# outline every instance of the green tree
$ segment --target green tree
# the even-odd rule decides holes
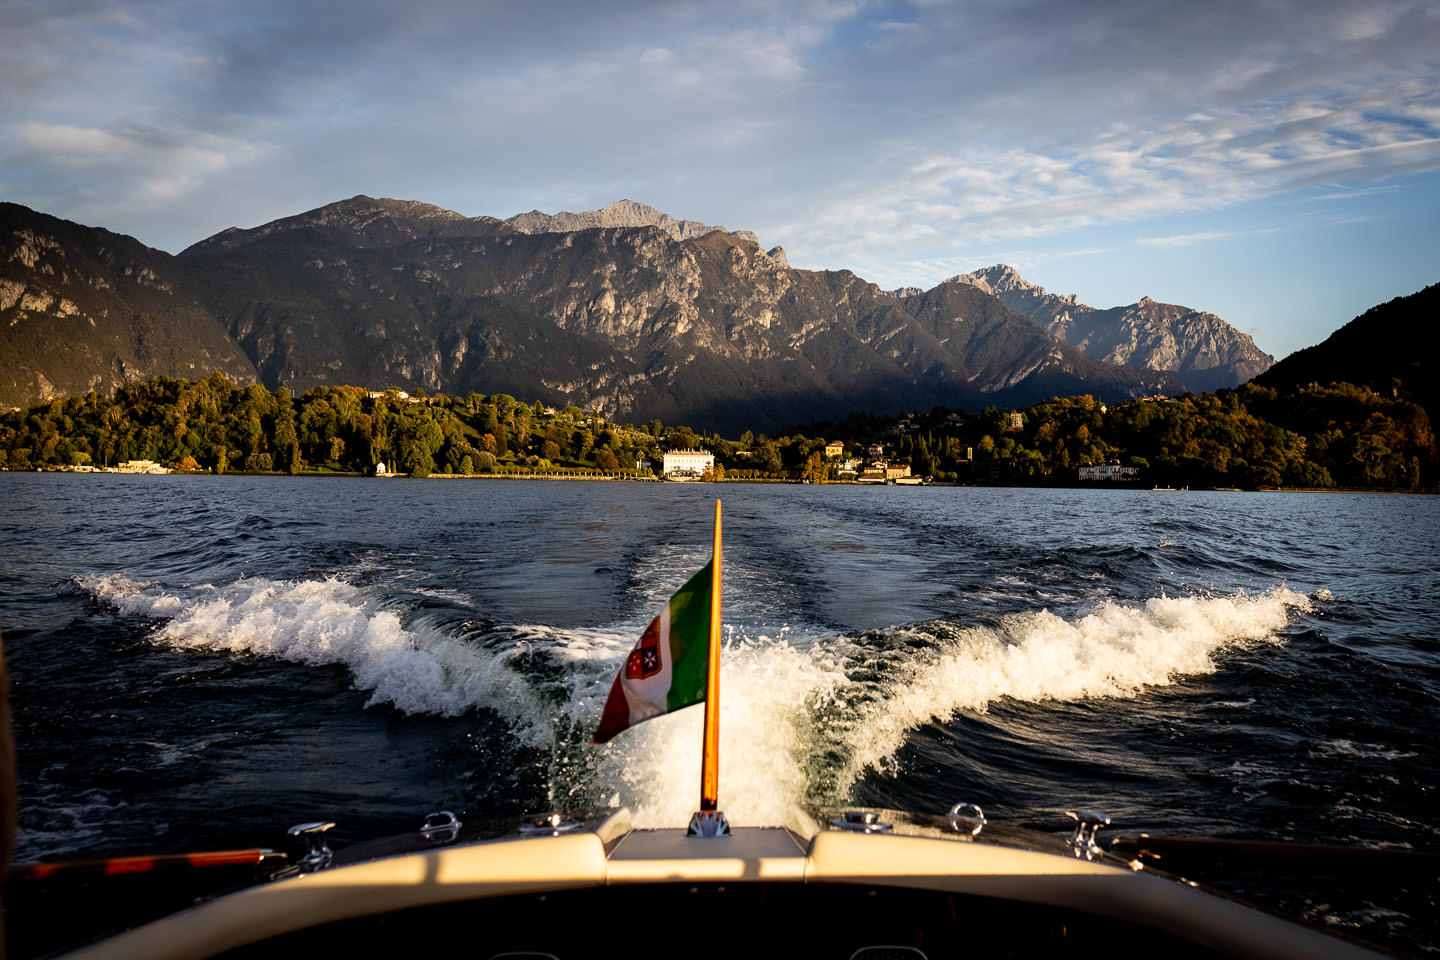
[[[295,416],[293,394],[287,388],[281,387],[275,395],[274,446],[278,467],[292,475],[300,472],[304,465],[301,455]]]

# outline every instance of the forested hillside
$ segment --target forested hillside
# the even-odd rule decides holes
[[[546,469],[558,462],[610,471],[633,470],[637,458],[655,455],[659,438],[641,431],[619,427],[571,408],[559,412],[519,402],[508,395],[423,398],[346,386],[315,389],[298,398],[283,388],[273,393],[258,383],[240,387],[219,373],[198,382],[162,377],[117,389],[112,399],[93,392],[0,417],[0,467],[11,469],[67,465],[107,466],[130,460],[152,460],[182,469],[298,473],[304,470],[369,473],[382,461],[393,470],[419,476],[440,472],[463,474],[517,467]]]
[[[976,414],[939,408],[898,417],[861,415],[770,435],[746,431],[736,440],[652,421],[643,427],[623,426],[573,407],[557,410],[504,395],[410,397],[395,389],[377,393],[354,387],[318,387],[298,397],[255,384],[241,386],[216,373],[201,382],[160,378],[120,388],[111,398],[94,392],[0,416],[0,469],[19,470],[113,465],[128,460],[152,460],[184,470],[267,472],[372,472],[378,462],[407,474],[575,473],[649,477],[663,450],[706,447],[716,455],[718,478],[836,480],[877,461],[909,464],[912,474],[960,483],[1076,484],[1078,466],[1114,462],[1137,468],[1136,485],[1261,488],[1279,487],[1417,490],[1437,485],[1437,447],[1425,408],[1404,398],[1345,383],[1313,384],[1282,390],[1250,383],[1235,390],[1105,404],[1088,395],[1058,398],[1013,412],[990,408]],[[843,456],[825,457],[826,440],[844,442]]]

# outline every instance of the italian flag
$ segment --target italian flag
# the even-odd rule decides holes
[[[715,563],[713,559],[684,584],[642,634],[612,684],[600,722],[591,742],[601,745],[629,726],[706,700],[708,665],[711,597]]]

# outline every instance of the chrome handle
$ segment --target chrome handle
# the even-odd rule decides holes
[[[446,843],[453,842],[457,837],[462,824],[453,812],[446,810],[441,810],[427,815],[419,831],[426,840],[433,843]]]

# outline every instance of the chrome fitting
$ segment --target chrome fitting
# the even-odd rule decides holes
[[[1068,841],[1075,857],[1092,860],[1103,855],[1103,851],[1096,841],[1096,836],[1099,829],[1110,825],[1111,819],[1108,815],[1094,811],[1081,810],[1067,812],[1069,816],[1077,821],[1075,831]]]
[[[446,810],[441,810],[427,815],[419,831],[428,842],[438,844],[453,842],[457,837],[462,824],[453,812]]]
[[[873,811],[849,810],[843,813],[841,818],[832,820],[831,825],[839,829],[867,834],[890,831],[894,825],[879,820],[879,815]]]
[[[730,825],[723,812],[702,810],[694,813],[687,829],[687,837],[712,838],[731,837]]]
[[[309,873],[324,869],[330,865],[333,855],[325,840],[324,834],[335,826],[334,821],[316,821],[293,826],[286,832],[293,837],[304,837],[307,843],[307,853],[293,866],[301,873]]]
[[[987,822],[982,810],[978,805],[970,803],[958,803],[949,810],[947,818],[950,828],[958,833],[965,834],[972,837],[978,836],[985,826]]]
[[[533,818],[529,824],[523,825],[518,829],[520,834],[529,837],[558,836],[579,831],[582,823],[569,818],[559,812],[553,812]]]

